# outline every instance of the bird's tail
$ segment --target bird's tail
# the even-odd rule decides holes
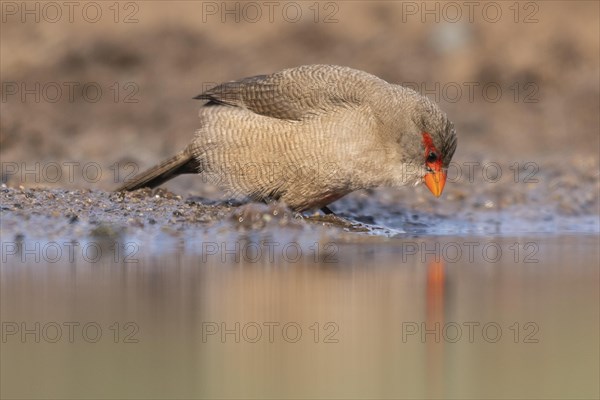
[[[198,173],[202,171],[198,162],[187,148],[174,156],[151,168],[139,174],[115,190],[118,191],[131,191],[145,187],[154,188],[171,179],[181,174],[192,173]]]

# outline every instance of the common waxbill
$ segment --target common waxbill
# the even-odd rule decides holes
[[[179,174],[200,173],[232,194],[258,200],[279,199],[297,211],[321,208],[355,190],[387,186],[401,186],[423,182],[436,197],[441,195],[446,179],[446,171],[457,146],[455,130],[445,114],[429,99],[408,88],[388,83],[368,73],[346,67],[330,65],[307,65],[280,71],[271,75],[261,75],[221,84],[195,97],[205,102],[199,111],[200,127],[191,143],[181,152],[158,165],[138,175],[120,187],[119,191],[158,186]]]

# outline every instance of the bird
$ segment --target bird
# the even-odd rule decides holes
[[[379,187],[399,187],[423,182],[436,197],[441,196],[446,180],[448,167],[457,147],[457,135],[453,124],[442,110],[430,99],[409,88],[387,82],[369,73],[348,67],[332,65],[304,65],[265,75],[260,75],[223,83],[207,90],[194,98],[204,102],[199,110],[199,127],[190,143],[179,153],[122,184],[116,191],[130,191],[146,187],[154,188],[181,174],[201,174],[205,180],[218,185],[231,195],[257,201],[281,201],[297,212],[320,209],[329,214],[329,204],[354,191]]]

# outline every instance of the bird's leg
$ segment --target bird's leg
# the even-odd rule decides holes
[[[320,209],[325,215],[331,215],[336,216],[336,214],[326,206],[325,206]]]

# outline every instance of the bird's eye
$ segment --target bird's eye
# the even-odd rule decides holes
[[[426,162],[429,163],[433,163],[437,161],[438,157],[438,155],[434,152],[430,152],[427,157]]]

